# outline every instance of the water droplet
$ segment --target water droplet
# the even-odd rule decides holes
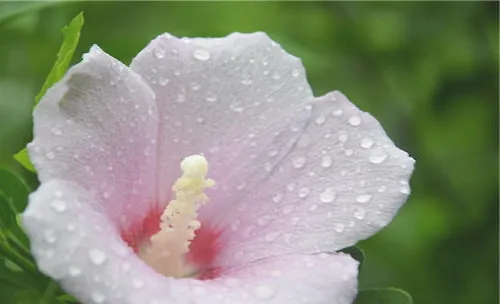
[[[332,164],[332,158],[328,156],[323,156],[322,158],[321,165],[322,167],[327,168],[331,166]]]
[[[239,190],[243,190],[246,186],[246,185],[244,182],[236,186],[236,189]]]
[[[276,203],[279,203],[282,199],[284,195],[282,192],[278,192],[273,198],[272,200]]]
[[[51,206],[53,210],[60,213],[65,211],[66,209],[66,203],[64,201],[56,199],[56,200],[51,201],[50,206]]]
[[[339,135],[338,139],[340,140],[338,141],[345,143],[348,139],[348,135],[346,134],[341,134],[342,135]]]
[[[51,130],[54,135],[58,135],[57,136],[62,134],[62,133],[61,129],[55,127],[51,129]]]
[[[345,225],[340,223],[336,223],[333,228],[337,233],[340,233],[344,231],[345,227]]]
[[[276,156],[278,154],[278,150],[270,150],[268,153],[269,156],[272,157]]]
[[[244,110],[244,108],[238,103],[233,103],[230,105],[230,109],[235,112],[243,112]]]
[[[105,191],[104,193],[103,191],[103,196],[105,199],[109,199],[110,197],[110,193]]]
[[[354,217],[359,220],[360,220],[364,219],[365,215],[365,213],[364,209],[360,208],[357,208],[355,212],[354,213]]]
[[[48,151],[50,152],[47,152],[45,155],[48,159],[52,159],[51,160],[55,158],[55,156],[54,152]]]
[[[315,204],[313,205],[308,209],[311,211],[313,211],[317,209],[319,207]]]
[[[93,302],[99,304],[104,302],[106,298],[105,297],[102,293],[98,292],[94,292],[93,294],[92,292],[91,298]]]
[[[296,69],[295,68],[292,72],[292,76],[294,77],[298,77],[300,75],[300,71]]]
[[[163,48],[159,47],[153,50],[154,55],[157,59],[161,59],[164,58],[165,54],[165,50]]]
[[[369,148],[372,147],[374,142],[373,141],[371,138],[363,138],[360,143],[361,147],[365,148]]]
[[[384,185],[380,186],[377,190],[378,192],[382,192],[381,193],[386,191],[387,187]]]
[[[327,118],[323,115],[321,115],[317,117],[315,121],[316,124],[321,125],[324,123],[325,123],[326,119]]]
[[[305,157],[297,157],[292,160],[292,162],[294,167],[297,168],[302,168],[305,164],[306,160]]]
[[[44,238],[46,242],[52,244],[56,242],[57,238],[54,231],[50,230],[46,230],[44,234]]]
[[[308,196],[310,192],[309,188],[304,188],[306,187],[302,188],[301,188],[298,193],[300,198],[304,198]]]
[[[210,58],[210,54],[209,51],[202,49],[196,49],[193,54],[194,58],[199,59],[197,60],[205,61],[209,59]]]
[[[101,265],[105,262],[107,258],[105,254],[105,253],[98,249],[91,249],[89,252],[89,258],[92,263],[96,265]]]
[[[207,96],[206,99],[207,102],[212,102],[210,103],[217,101],[217,97],[213,96]]]
[[[170,79],[165,77],[160,77],[159,80],[159,84],[162,86],[166,86],[170,81]]]
[[[320,195],[320,201],[324,203],[329,203],[333,202],[336,198],[336,193],[333,188],[326,188]]]
[[[332,113],[333,116],[338,116],[342,115],[343,111],[340,109],[336,109],[338,110],[334,110]]]
[[[400,189],[400,193],[405,194],[410,194],[410,188],[408,187],[403,187]]]
[[[346,156],[350,156],[354,154],[352,153],[354,153],[352,149],[346,149],[344,152]]]
[[[252,84],[254,82],[250,79],[245,79],[240,82],[244,85],[248,85],[247,86]]]
[[[282,77],[281,76],[279,73],[275,72],[275,74],[274,72],[272,78],[276,80],[278,80]]]
[[[178,94],[176,100],[179,103],[184,103],[186,100],[186,96],[183,94]]]
[[[374,151],[373,152],[369,157],[369,161],[375,164],[379,164],[383,162],[387,158],[387,154],[381,149],[378,149]]]
[[[70,266],[68,270],[69,275],[73,277],[79,276],[81,273],[81,269],[75,266]]]
[[[348,120],[349,124],[351,124],[353,126],[359,126],[361,124],[361,120],[359,116],[351,116]]]
[[[268,300],[272,299],[275,295],[276,294],[276,290],[270,286],[268,285],[259,284],[255,289],[254,292],[256,298],[260,300]]]
[[[363,195],[359,195],[356,197],[356,201],[360,203],[366,203],[370,201],[372,197],[372,195],[368,194],[361,194]]]

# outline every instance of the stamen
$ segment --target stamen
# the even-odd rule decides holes
[[[208,198],[204,192],[205,189],[214,186],[215,182],[211,179],[205,179],[208,172],[208,164],[204,156],[200,155],[193,155],[184,159],[180,165],[183,174],[175,183],[172,188],[175,198],[167,205],[161,218],[160,231],[149,238],[149,242],[140,248],[139,255],[146,263],[160,273],[167,276],[178,277],[182,277],[194,271],[185,264],[184,255],[189,252],[189,246],[195,237],[195,231],[201,226],[200,222],[196,220],[199,207],[208,201]]]

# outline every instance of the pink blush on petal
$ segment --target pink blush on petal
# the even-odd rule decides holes
[[[213,272],[211,266],[220,252],[221,250],[221,244],[219,240],[222,231],[215,229],[209,225],[201,223],[201,227],[196,232],[196,236],[190,245],[190,249],[186,256],[187,262],[188,262],[196,266],[196,268],[200,269],[200,277],[205,277],[204,272]],[[215,277],[211,275],[208,277],[212,278]]]
[[[216,229],[207,224],[202,223],[200,228],[196,231],[196,235],[189,247],[189,251],[185,257],[187,262],[197,270],[197,278],[203,280],[216,278],[221,273],[218,269],[211,266],[222,249],[219,240],[222,231]],[[141,244],[155,234],[160,231],[160,225],[162,212],[158,207],[154,207],[143,220],[131,226],[127,229],[122,229],[121,236],[124,241],[135,253],[139,252]]]
[[[160,229],[160,224],[162,212],[156,203],[155,207],[150,210],[146,216],[142,221],[138,222],[130,226],[127,230],[122,229],[121,234],[122,238],[129,247],[130,247],[137,253],[142,242],[158,232]]]

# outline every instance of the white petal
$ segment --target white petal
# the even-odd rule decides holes
[[[223,193],[225,189],[233,189],[245,183],[252,184],[242,172],[253,165],[252,159],[257,159],[267,145],[280,135],[274,131],[282,132],[298,110],[303,111],[306,103],[312,99],[312,93],[306,80],[303,67],[299,59],[286,53],[282,48],[263,33],[247,34],[235,33],[223,38],[210,38],[181,39],[165,34],[152,41],[132,62],[131,68],[143,76],[156,93],[160,118],[159,167],[162,198],[169,196],[169,186],[180,174],[178,163],[185,157],[192,154],[204,153],[210,164],[209,176],[216,180],[220,187],[211,198],[213,202],[224,200],[236,200],[237,193]],[[287,146],[285,142],[274,159],[273,163],[286,152]],[[263,179],[262,175],[254,179]]]
[[[140,220],[155,202],[155,181],[156,141],[158,124],[156,107],[154,101],[154,94],[141,78],[126,66],[94,46],[81,62],[70,69],[63,79],[53,86],[42,99],[34,113],[34,140],[29,146],[30,155],[37,169],[41,183],[53,179],[62,179],[75,182],[92,192],[101,203],[111,219],[126,226]]]
[[[341,93],[334,92],[315,100],[312,115],[304,131],[294,147],[272,171],[270,177],[251,192],[233,208],[226,207],[223,212],[219,212],[219,227],[223,230],[220,242],[222,249],[215,264],[222,265],[242,262],[285,253],[301,253],[332,252],[349,246],[372,235],[389,223],[409,194],[409,178],[413,169],[414,160],[393,144],[375,118],[357,108]]]
[[[190,279],[176,279],[164,277],[145,265],[122,241],[114,226],[99,210],[100,206],[87,191],[71,183],[53,180],[45,183],[31,196],[29,205],[23,216],[23,223],[30,237],[32,249],[41,270],[59,281],[64,289],[74,295],[84,304],[177,304],[181,303],[200,304],[238,303],[245,304],[273,303],[280,304],[296,303],[327,304],[350,304],[356,293],[357,262],[346,255],[317,255],[307,256],[293,255],[271,258],[229,269],[222,269],[220,277],[213,280],[201,281]]]

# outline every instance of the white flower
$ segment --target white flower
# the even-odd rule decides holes
[[[127,67],[94,46],[81,62],[70,69],[64,78],[47,92],[34,113],[34,140],[29,146],[30,155],[38,170],[41,186],[32,196],[23,218],[40,269],[61,283],[64,289],[84,303],[149,304],[191,303],[210,304],[280,303],[351,304],[356,294],[358,264],[350,256],[335,252],[370,236],[389,223],[409,194],[408,180],[415,162],[389,139],[376,119],[356,107],[341,93],[333,92],[321,97],[313,97],[300,60],[290,55],[263,33],[237,34],[215,39],[178,39],[165,33],[152,41]],[[161,225],[160,217],[167,204],[175,200],[184,202],[173,210],[188,222],[173,224],[166,211]],[[163,230],[170,232],[165,251],[154,249]],[[156,263],[162,254],[177,270],[163,270]],[[187,156],[203,154],[201,162],[184,164],[182,174],[180,164]],[[183,178],[200,178],[182,186],[172,188],[175,182],[184,183]],[[191,272],[196,272],[192,278],[178,278]],[[208,197],[209,201],[201,207],[201,201]]]

